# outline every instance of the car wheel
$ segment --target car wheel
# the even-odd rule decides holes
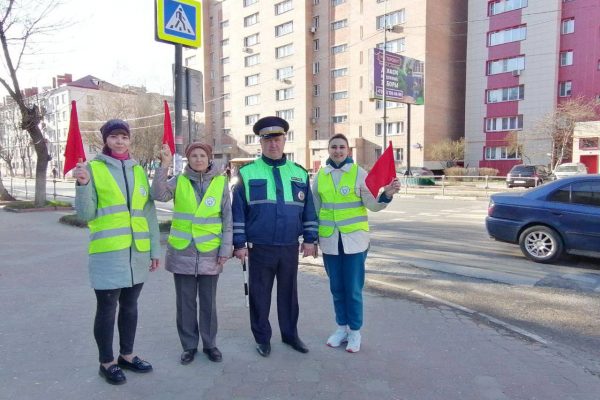
[[[543,263],[549,263],[554,261],[562,255],[563,251],[563,243],[559,234],[554,230],[545,226],[538,225],[529,228],[522,232],[519,238],[519,243],[521,250],[526,257],[536,262]]]
[[[507,185],[508,188],[512,188],[514,186],[510,184],[507,184]]]

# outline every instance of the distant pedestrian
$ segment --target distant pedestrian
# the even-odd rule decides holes
[[[252,129],[259,138],[263,156],[239,169],[239,181],[235,184],[233,199],[234,255],[241,260],[249,259],[249,298],[251,327],[256,343],[257,352],[264,357],[268,357],[271,351],[270,341],[272,334],[269,318],[271,302],[271,294],[275,278],[277,279],[277,312],[282,341],[298,352],[305,353],[309,351],[298,335],[297,325],[299,314],[297,291],[297,277],[299,253],[298,236],[303,236],[302,252],[304,257],[316,255],[317,221],[306,169],[287,159],[284,153],[285,137],[290,125],[284,120],[273,116],[261,118],[255,124]]]
[[[232,253],[232,224],[230,195],[226,177],[218,172],[212,161],[212,147],[207,144],[195,142],[188,145],[185,152],[188,163],[181,174],[167,181],[167,166],[172,164],[172,155],[168,145],[163,145],[161,153],[161,168],[157,169],[152,185],[152,197],[156,200],[165,202],[174,199],[174,213],[167,248],[165,263],[167,270],[173,273],[176,298],[176,320],[178,333],[183,350],[179,361],[185,365],[193,361],[201,338],[204,352],[210,361],[217,362],[222,361],[222,354],[216,345],[217,323],[216,294],[219,275],[223,270],[223,266]]]
[[[369,246],[369,229],[367,211],[379,211],[385,208],[400,188],[400,183],[396,178],[386,186],[376,200],[365,184],[366,172],[356,164],[349,155],[349,146],[347,138],[342,134],[336,134],[330,138],[328,147],[329,155],[326,165],[319,170],[312,186],[315,206],[319,219],[319,243],[323,253],[324,265],[330,281],[330,290],[332,294],[336,321],[339,328],[327,339],[327,346],[338,347],[347,341],[346,351],[353,353],[359,351],[361,344],[360,330],[363,323],[363,305],[362,294],[365,276],[365,262]]]
[[[159,266],[160,246],[158,225],[154,203],[149,197],[150,189],[145,170],[129,155],[130,137],[129,125],[124,121],[112,118],[100,128],[104,144],[103,151],[87,164],[78,163],[73,174],[77,180],[75,206],[78,216],[88,222],[90,232],[89,255],[89,277],[97,299],[97,306],[94,324],[94,334],[99,352],[99,374],[110,384],[122,384],[127,381],[121,367],[141,374],[152,371],[151,364],[134,355],[133,350],[138,316],[137,301],[149,271],[155,271]],[[117,303],[119,307],[118,323],[120,354],[115,363],[112,346]]]
[[[52,170],[53,179],[57,179],[58,175],[58,171],[56,167],[53,167]]]

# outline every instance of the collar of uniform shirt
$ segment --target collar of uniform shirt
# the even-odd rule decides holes
[[[276,160],[271,159],[267,157],[263,154],[262,157],[261,157],[264,162],[271,166],[276,167],[281,166],[285,164],[287,160],[285,154],[280,159]]]
[[[344,165],[354,163],[353,159],[351,157],[347,157],[346,159],[342,161],[339,165],[337,164],[330,158],[327,159],[326,164],[331,166],[332,168],[337,169],[342,168]]]

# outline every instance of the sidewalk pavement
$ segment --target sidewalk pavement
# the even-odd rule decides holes
[[[363,347],[357,355],[326,347],[325,340],[335,327],[326,277],[303,270],[299,273],[300,335],[310,349],[309,354],[300,354],[281,343],[276,321],[276,308],[272,306],[273,348],[270,358],[262,358],[256,353],[249,325],[248,310],[244,304],[242,271],[238,260],[229,260],[219,282],[218,297],[219,323],[218,345],[225,357],[221,364],[210,363],[201,353],[191,365],[179,365],[181,349],[175,326],[175,300],[171,274],[162,269],[150,275],[139,301],[139,320],[135,352],[154,364],[154,371],[146,375],[127,374],[128,382],[122,386],[110,386],[98,376],[97,352],[92,331],[95,297],[88,283],[86,261],[87,231],[57,223],[60,212],[14,214],[0,210],[0,399],[172,399],[357,399],[448,400],[561,399],[591,400],[600,398],[600,379],[546,347],[477,321],[447,306],[437,307],[365,292],[365,325],[363,329]],[[118,334],[113,348],[118,349]]]

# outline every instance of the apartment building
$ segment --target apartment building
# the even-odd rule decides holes
[[[407,148],[407,107],[403,104],[387,102],[387,137],[392,141],[398,166],[405,163],[407,151],[411,150],[411,165],[440,169],[441,163],[428,157],[428,147],[445,138],[458,139],[464,132],[464,98],[467,4],[464,0],[422,1],[398,0],[289,0],[277,1],[255,0],[205,0],[203,4],[203,26],[204,44],[200,50],[184,50],[184,65],[204,71],[205,111],[201,116],[204,127],[199,138],[213,143],[216,157],[224,161],[236,157],[251,157],[260,155],[260,146],[251,128],[255,121],[266,115],[277,115],[289,121],[290,127],[285,152],[288,157],[314,171],[327,159],[327,141],[333,134],[343,133],[350,139],[353,157],[361,166],[370,167],[381,153],[383,142],[383,103],[371,99],[371,78],[369,74],[372,49],[383,46],[387,26],[387,51],[425,61],[425,106],[411,106],[411,148]]]
[[[591,99],[600,96],[600,3],[596,0],[496,0],[492,1],[470,0],[469,5],[469,24],[467,46],[467,74],[465,132],[466,144],[466,162],[473,166],[497,168],[502,176],[506,174],[512,166],[521,162],[546,165],[550,163],[551,143],[547,136],[536,132],[540,120],[555,109],[558,104],[566,99],[581,96]],[[511,132],[521,132],[523,151],[511,151],[508,139]]]

